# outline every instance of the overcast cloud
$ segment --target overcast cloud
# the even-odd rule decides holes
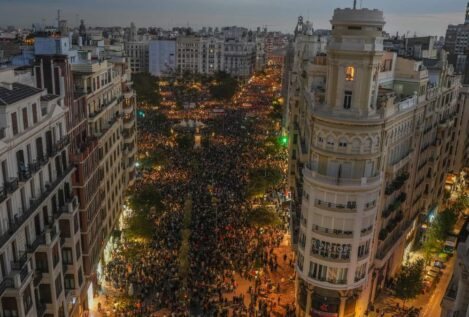
[[[206,26],[216,26],[237,25],[252,28],[266,25],[269,29],[289,32],[293,30],[297,17],[301,15],[312,21],[315,28],[329,28],[329,23],[334,7],[352,7],[353,0],[190,0],[0,0],[0,26],[13,25],[24,27],[45,21],[49,25],[55,23],[57,9],[61,10],[63,18],[68,20],[70,26],[75,26],[78,19],[84,19],[87,26],[111,26],[115,25],[126,26],[133,20],[138,27],[159,26],[164,28],[188,25],[196,29]],[[383,9],[387,23],[384,29],[392,34],[396,32],[423,35],[444,35],[447,25],[463,23],[467,0],[357,0],[358,6],[362,3],[363,7]]]

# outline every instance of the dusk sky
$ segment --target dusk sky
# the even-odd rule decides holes
[[[147,26],[171,27],[188,25],[196,29],[206,26],[215,26],[238,25],[252,28],[265,25],[270,29],[292,32],[298,15],[302,15],[313,22],[314,28],[330,28],[329,20],[335,7],[352,7],[353,0],[187,0],[0,0],[0,25],[30,26],[34,22],[40,23],[44,20],[48,24],[54,24],[57,9],[61,9],[63,18],[68,20],[70,26],[75,26],[77,19],[84,19],[87,26],[110,26],[115,25],[128,26],[132,20],[138,27]],[[409,31],[412,36],[415,31],[419,35],[444,35],[447,25],[463,23],[467,0],[357,0],[359,7],[362,2],[364,7],[384,10],[386,21],[385,31],[392,33],[398,32],[403,33]]]

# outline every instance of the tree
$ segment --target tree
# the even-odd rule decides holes
[[[253,209],[248,212],[246,217],[247,221],[251,226],[258,227],[272,226],[280,224],[281,222],[277,214],[271,210],[263,206]]]
[[[190,134],[181,134],[177,136],[176,141],[178,145],[181,150],[191,150],[194,145],[194,136],[193,136]]]
[[[154,231],[154,227],[152,222],[149,218],[147,213],[141,210],[134,210],[134,212],[125,220],[126,226],[125,232],[128,239],[132,240],[141,241],[141,240],[145,241],[149,241],[152,237]]]
[[[148,212],[153,206],[157,211],[162,209],[161,195],[157,191],[155,185],[148,184],[144,186],[140,189],[132,194],[129,199],[129,203],[131,207],[134,211],[141,211]]]
[[[238,81],[233,77],[229,74],[225,72],[217,72],[214,77],[214,79],[209,86],[209,90],[213,98],[219,100],[228,100],[232,98],[236,92],[238,85]]]
[[[253,197],[263,195],[268,190],[277,186],[282,180],[283,175],[281,171],[277,168],[271,167],[263,167],[259,168],[254,168],[249,171],[249,180],[248,184],[247,189],[248,196]]]
[[[465,209],[469,208],[469,198],[467,194],[465,192],[458,197],[456,201],[453,205],[453,207],[456,211],[456,213],[460,213],[465,211]]]
[[[138,102],[144,102],[152,104],[159,104],[161,97],[159,93],[159,90],[157,78],[148,73],[139,73],[132,75],[133,87],[136,91],[137,97]]]
[[[414,262],[404,264],[399,273],[396,280],[396,296],[403,300],[403,309],[405,306],[405,302],[410,299],[417,297],[421,292],[423,288],[423,280],[424,260],[420,259]]]

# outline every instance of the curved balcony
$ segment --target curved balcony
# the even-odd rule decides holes
[[[314,206],[323,209],[325,209],[329,211],[342,212],[349,212],[353,213],[357,211],[357,209],[356,202],[349,203],[345,204],[337,204],[316,199],[314,203]]]
[[[310,274],[305,274],[300,270],[298,266],[296,266],[296,271],[298,276],[303,280],[307,281],[307,283],[323,288],[327,289],[340,291],[341,290],[346,290],[355,289],[363,285],[366,281],[366,275],[360,278],[352,280],[354,281],[350,283],[347,279],[343,280],[336,279],[320,278],[315,278],[309,275]]]
[[[310,165],[306,165],[306,166],[303,170],[303,175],[305,179],[319,186],[325,187],[333,189],[367,190],[371,189],[376,188],[380,185],[381,179],[381,175],[371,177],[353,178],[344,178],[339,176],[335,177],[321,174],[316,170],[312,169]]]
[[[340,238],[353,238],[353,231],[346,231],[326,228],[315,225],[313,225],[313,232],[318,233],[322,235],[327,237]]]
[[[135,119],[133,118],[128,118],[130,119],[124,118],[123,121],[123,128],[125,129],[129,129],[133,127],[135,123]]]

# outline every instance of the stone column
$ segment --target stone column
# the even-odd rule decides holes
[[[339,315],[337,316],[341,317],[344,317],[345,315],[345,308],[347,296],[341,295],[340,300],[339,311]]]
[[[310,311],[311,313],[312,301],[313,287],[309,285],[307,287],[307,299],[305,312],[305,316],[311,316]]]

